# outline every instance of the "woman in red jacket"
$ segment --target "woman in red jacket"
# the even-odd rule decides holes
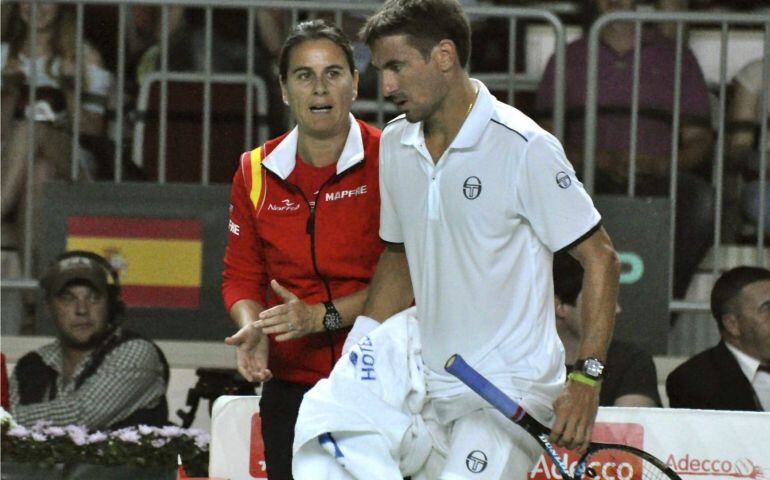
[[[378,156],[380,131],[353,117],[349,110],[356,96],[358,80],[350,44],[339,29],[319,20],[299,24],[285,42],[280,57],[280,79],[284,99],[298,124],[293,130],[242,156],[232,184],[229,230],[222,289],[226,308],[240,330],[225,341],[237,347],[238,369],[247,380],[264,382],[260,406],[268,477],[274,479],[291,478],[291,453],[295,423],[302,396],[316,381],[327,376],[339,356],[349,327],[362,309],[382,246],[379,236]]]

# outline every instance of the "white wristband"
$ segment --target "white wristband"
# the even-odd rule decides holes
[[[380,325],[381,323],[369,317],[360,314],[356,319],[343,345],[342,355],[345,355],[353,346],[357,344],[359,340]]]

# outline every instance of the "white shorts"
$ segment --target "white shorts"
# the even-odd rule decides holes
[[[431,466],[426,465],[428,471],[441,471],[437,478],[443,480],[475,479],[479,480],[524,479],[542,453],[542,448],[527,432],[493,408],[484,408],[472,412],[454,421],[444,429],[448,445],[443,448],[439,445],[434,450],[428,462]]]

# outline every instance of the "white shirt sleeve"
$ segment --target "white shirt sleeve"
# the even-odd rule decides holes
[[[601,217],[583,186],[576,177],[574,169],[567,159],[563,148],[557,139],[545,131],[532,137],[520,162],[514,188],[518,209],[530,224],[541,241],[551,250],[555,252],[568,246],[592,230],[599,224]]]
[[[380,203],[380,236],[384,241],[394,243],[403,243],[404,241],[400,223],[396,210],[392,194],[392,188],[389,188],[393,180],[393,175],[389,174],[392,167],[392,163],[386,150],[385,132],[380,142],[379,175]]]

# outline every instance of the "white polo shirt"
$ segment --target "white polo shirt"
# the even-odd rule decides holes
[[[387,124],[381,139],[380,164],[381,220],[380,235],[385,241],[405,244],[419,321],[424,361],[434,377],[445,375],[443,367],[448,357],[457,352],[483,373],[493,377],[508,376],[519,380],[518,384],[541,383],[560,384],[564,379],[564,350],[556,333],[552,273],[552,253],[577,242],[597,229],[601,218],[575,174],[558,140],[517,109],[497,101],[480,81],[472,80],[479,90],[475,105],[451,145],[435,165],[426,147],[421,123],[412,124],[400,117]]]

